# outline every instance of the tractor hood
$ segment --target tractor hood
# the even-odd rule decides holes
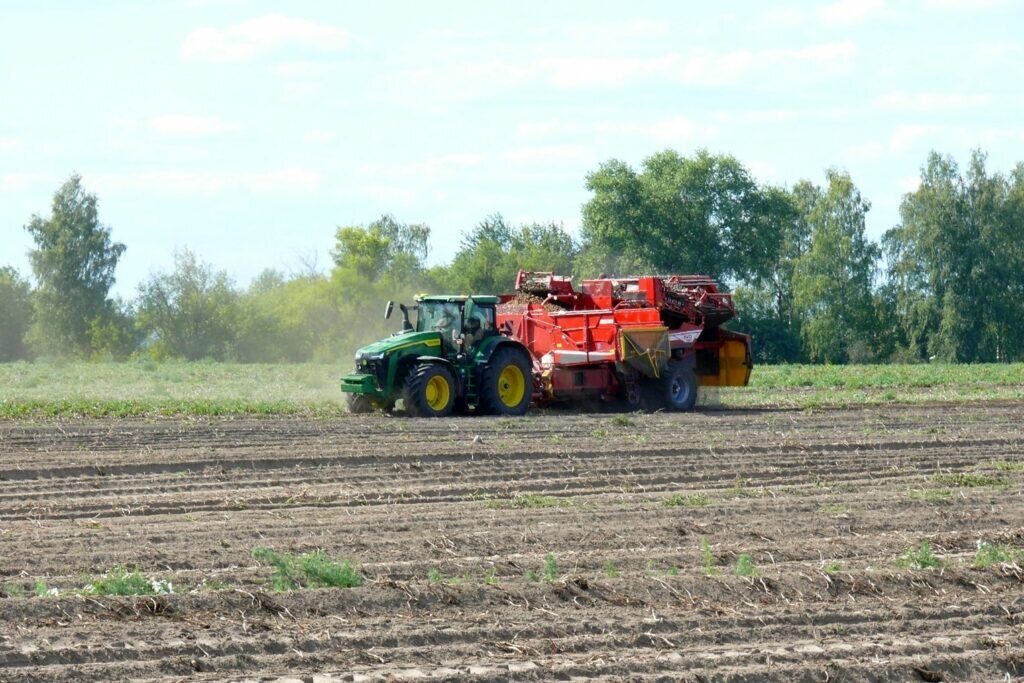
[[[420,346],[428,347],[433,354],[441,355],[441,334],[436,331],[417,332],[413,331],[393,336],[370,344],[358,350],[355,357],[356,361],[367,360],[378,360],[393,352]]]

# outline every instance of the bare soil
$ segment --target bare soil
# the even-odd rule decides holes
[[[1024,403],[972,404],[821,411],[709,411],[683,415],[615,416],[550,412],[517,419],[479,418],[424,420],[377,416],[338,419],[98,420],[0,423],[0,681],[164,680],[396,680],[400,679],[830,681],[999,680],[1024,676],[1024,572],[1014,561],[974,567],[980,541],[1024,548]],[[319,550],[357,562],[367,582],[361,587],[272,592],[269,570],[251,557],[255,546],[296,553]],[[172,595],[111,597],[84,594],[80,588],[115,565],[137,566],[148,575],[173,582]],[[927,541],[944,566],[930,569],[901,566],[901,555]],[[745,553],[754,562],[754,576],[735,575],[737,560]],[[35,597],[37,580],[58,591],[55,597]],[[941,473],[980,475],[954,482],[934,478]],[[558,564],[545,578],[545,556]]]

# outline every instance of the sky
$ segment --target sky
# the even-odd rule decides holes
[[[872,206],[866,229],[874,240],[898,222],[901,196],[915,187],[920,168],[932,148],[964,163],[974,147],[989,152],[989,169],[1006,172],[1024,158],[1024,3],[1011,0],[842,0],[827,2],[550,2],[387,2],[192,0],[114,1],[0,0],[0,262],[29,275],[30,236],[22,228],[36,213],[47,217],[53,192],[75,171],[99,199],[100,219],[127,248],[118,267],[115,293],[128,299],[149,275],[171,268],[174,250],[188,248],[244,286],[266,267],[290,273],[328,269],[336,227],[366,224],[385,213],[432,228],[430,263],[450,261],[463,233],[494,212],[514,223],[554,221],[578,235],[587,174],[612,158],[636,165],[662,149],[733,154],[763,183],[788,186],[804,178],[821,184],[827,168],[847,170]]]

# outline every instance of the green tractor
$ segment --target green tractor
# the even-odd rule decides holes
[[[399,304],[403,317],[402,330],[387,338],[364,347],[357,351],[355,372],[341,378],[341,390],[346,393],[350,413],[364,413],[377,410],[390,411],[400,398],[408,414],[421,417],[442,417],[453,413],[473,411],[478,414],[523,415],[533,398],[532,357],[522,344],[500,333],[496,326],[496,306],[499,300],[494,296],[420,296],[412,308]],[[390,318],[394,302],[388,302],[384,318]],[[415,326],[409,319],[410,308],[417,313]]]

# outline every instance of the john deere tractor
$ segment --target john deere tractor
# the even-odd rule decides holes
[[[402,330],[387,338],[364,347],[357,351],[355,372],[341,379],[341,390],[346,393],[350,412],[363,413],[379,410],[390,411],[400,398],[408,415],[424,417],[441,417],[457,412],[473,412],[480,414],[521,415],[526,411],[533,394],[532,362],[528,351],[521,343],[499,333],[496,327],[495,308],[499,298],[492,296],[420,296],[414,306],[399,305],[402,315]],[[390,318],[394,302],[388,302],[384,318]],[[417,312],[415,326],[410,320],[410,309]]]

